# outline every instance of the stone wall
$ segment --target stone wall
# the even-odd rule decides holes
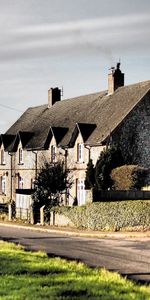
[[[70,219],[66,216],[62,214],[54,213],[56,212],[51,212],[50,217],[50,225],[53,226],[62,226],[75,227],[75,226]]]
[[[112,135],[112,142],[120,146],[123,155],[127,164],[135,164],[146,168],[150,168],[150,92],[148,92],[141,102],[134,108],[132,110],[124,120],[118,127]],[[150,177],[149,179],[149,185],[150,183]]]

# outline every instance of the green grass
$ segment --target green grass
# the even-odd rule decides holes
[[[39,252],[35,253],[24,251],[23,247],[0,241],[0,300],[6,299],[9,300],[47,300],[56,299],[63,300],[84,299],[121,300],[128,300],[137,299],[139,300],[150,299],[150,286],[140,286],[123,278],[116,273],[112,273],[102,269],[91,269],[81,263],[71,262],[57,258],[48,258],[46,254]]]

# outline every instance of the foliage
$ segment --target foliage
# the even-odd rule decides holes
[[[120,149],[114,146],[113,146],[110,148],[104,149],[101,153],[99,158],[97,161],[95,168],[95,177],[96,181],[97,189],[104,190],[110,189],[111,188],[113,183],[110,174],[112,169],[113,169],[124,164],[124,161]]]
[[[0,220],[4,221],[5,219],[5,221],[8,220],[8,204],[6,203],[0,203]]]
[[[0,221],[8,221],[8,213],[4,213],[0,212]]]
[[[40,207],[44,205],[47,207],[51,207],[59,204],[61,200],[62,193],[64,193],[66,189],[70,187],[71,186],[71,182],[68,178],[68,172],[65,168],[63,163],[61,162],[60,162],[53,164],[49,162],[45,161],[41,169],[35,182],[35,191],[32,197],[34,201],[34,206],[38,207],[39,206]]]
[[[148,170],[136,165],[126,165],[119,167],[112,170],[111,175],[111,177],[113,181],[113,189],[118,190],[134,190],[141,189],[145,184],[146,186],[146,180],[148,172]]]
[[[86,174],[85,183],[85,187],[86,189],[90,189],[94,187],[95,185],[95,169],[93,164],[92,159],[90,159],[88,164],[87,165]]]
[[[116,201],[106,202],[92,203],[86,206],[76,207],[60,207],[55,208],[57,213],[62,214],[68,217],[74,225],[78,228],[82,228],[94,230],[110,230],[114,231],[119,230],[125,228],[130,228],[135,227],[135,230],[139,228],[149,228],[150,224],[150,200],[137,200],[135,201],[129,200],[127,201]]]
[[[41,252],[33,253],[24,251],[22,247],[0,241],[0,253],[1,257],[0,264],[1,275],[0,286],[0,300],[17,300],[22,299],[31,300],[57,300],[57,299],[61,300],[94,299],[96,300],[101,299],[106,300],[110,299],[115,300],[128,300],[132,299],[137,300],[148,300],[150,296],[150,286],[140,286],[122,277],[118,274],[109,272],[104,269],[93,269],[88,267],[82,263],[77,263],[73,261],[68,261],[58,258],[48,258],[47,255]]]

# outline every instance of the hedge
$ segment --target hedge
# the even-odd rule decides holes
[[[137,165],[123,165],[123,166],[113,169],[111,173],[111,178],[113,182],[113,189],[116,190],[136,190],[140,189],[147,184],[146,179],[147,181],[148,171],[149,173],[148,169],[146,169]]]
[[[87,206],[65,207],[59,207],[55,208],[55,213],[62,214],[69,218],[75,226],[75,227],[79,228],[95,230],[111,230],[115,231],[120,230],[124,228],[128,228],[135,227],[144,229],[145,228],[149,228],[150,224],[150,201],[146,200],[141,200],[135,201],[130,200],[126,201],[104,202],[97,203],[99,202],[88,204]]]

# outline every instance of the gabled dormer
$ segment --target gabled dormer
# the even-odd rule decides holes
[[[26,149],[26,146],[33,136],[35,134],[31,132],[27,132],[19,131],[16,135],[14,140],[13,143],[12,143],[9,151],[11,152],[15,152],[19,149],[18,148],[19,143],[21,143],[21,145],[22,149]]]
[[[54,126],[50,127],[50,129],[45,142],[44,147],[46,149],[48,149],[51,141],[52,137],[54,137],[57,147],[58,146],[63,138],[66,134],[68,130],[68,128],[62,127],[52,127]]]
[[[86,143],[87,139],[88,139],[95,129],[96,128],[96,124],[82,123],[76,123],[75,127],[72,134],[69,144],[69,147],[73,147],[77,138],[79,133],[80,133],[81,136],[83,140],[83,143]]]
[[[77,161],[79,163],[83,163],[85,160],[85,150],[84,152],[85,147],[85,143],[86,141],[92,133],[95,130],[96,126],[95,124],[79,123],[77,123],[75,127],[70,140],[69,147],[73,148],[74,146],[74,151],[75,161]]]
[[[0,145],[3,145],[4,150],[10,152],[10,150],[15,140],[16,136],[14,135],[5,134],[1,134],[0,139]]]
[[[50,127],[50,128],[47,138],[45,142],[44,149],[49,149],[51,154],[50,153],[51,158],[51,162],[56,162],[57,160],[57,149],[59,144],[67,132],[68,130],[68,128],[62,127]]]

